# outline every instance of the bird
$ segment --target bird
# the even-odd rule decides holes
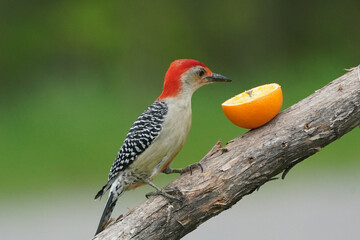
[[[105,228],[109,221],[112,212],[120,195],[125,191],[147,184],[156,189],[156,193],[172,200],[177,198],[153,184],[152,181],[161,171],[166,174],[175,173],[183,173],[192,169],[196,164],[190,165],[182,169],[172,169],[169,165],[182,148],[187,138],[191,125],[192,114],[191,105],[191,99],[194,92],[202,86],[216,82],[231,82],[231,79],[219,74],[213,72],[205,65],[197,60],[189,59],[178,59],[171,63],[165,75],[163,89],[160,95],[137,119],[133,124],[128,132],[112,165],[109,173],[107,182],[96,195],[95,199],[100,198],[106,191],[110,189],[106,204],[95,235],[99,233]]]

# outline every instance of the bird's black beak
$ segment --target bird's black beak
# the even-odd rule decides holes
[[[210,83],[213,82],[232,82],[232,80],[226,77],[216,73],[212,73],[212,75],[205,77],[206,81]]]

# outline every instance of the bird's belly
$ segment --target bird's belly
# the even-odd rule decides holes
[[[165,121],[161,132],[157,138],[154,141],[129,167],[136,174],[142,178],[154,179],[167,165],[169,165],[181,149],[186,141],[191,125],[191,113],[189,114],[183,115],[184,119],[179,119],[179,121]]]
[[[135,172],[135,174],[142,178],[148,178],[152,179],[157,176],[160,171],[165,167],[163,166],[170,164],[170,163],[181,149],[187,137],[179,135],[177,138],[175,137],[170,138],[159,135],[159,136],[149,148],[144,152],[131,164],[129,168]]]

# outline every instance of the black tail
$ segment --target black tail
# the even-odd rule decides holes
[[[106,186],[103,186],[101,190],[96,194],[95,199],[95,200],[100,197],[106,192],[109,187],[108,188],[108,184],[104,185]]]
[[[104,231],[103,230],[105,226],[108,222],[110,218],[112,212],[116,204],[117,200],[117,198],[114,198],[114,193],[112,192],[110,192],[105,208],[102,215],[95,235],[96,235],[102,231]]]
[[[96,194],[95,199],[96,199],[102,196],[111,186],[115,179],[116,178],[113,178],[109,180],[106,184],[106,185],[103,186],[100,191]]]

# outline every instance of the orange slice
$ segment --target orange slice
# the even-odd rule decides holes
[[[237,95],[231,98],[226,101],[221,105],[224,113],[229,120],[236,125],[243,128],[251,129],[259,127],[270,121],[272,119],[278,114],[281,108],[283,100],[282,91],[280,85],[276,83],[272,83],[253,88]]]

